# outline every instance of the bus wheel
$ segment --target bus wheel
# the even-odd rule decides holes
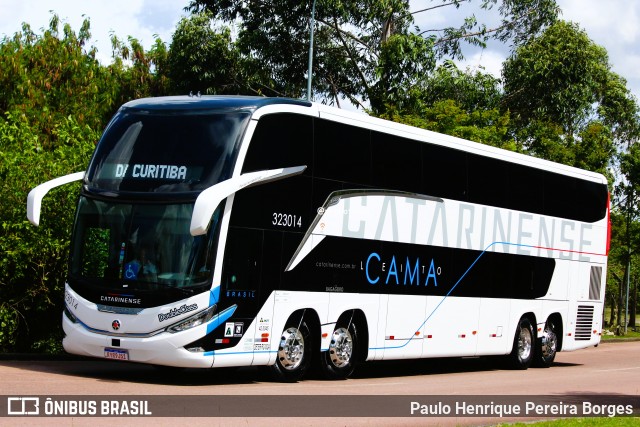
[[[321,365],[324,376],[328,379],[345,379],[353,372],[358,356],[358,340],[357,327],[355,322],[352,321],[348,324],[337,324],[333,332],[329,349],[321,354]]]
[[[537,341],[536,353],[534,361],[534,365],[538,367],[549,367],[554,361],[557,351],[558,346],[557,327],[553,318],[549,318],[547,321],[543,332]]]
[[[512,351],[509,357],[511,366],[515,369],[526,369],[531,365],[534,354],[534,346],[535,336],[533,327],[531,322],[526,316],[520,319],[517,327]]]
[[[289,319],[282,333],[278,349],[276,362],[273,366],[272,369],[277,379],[286,382],[292,382],[299,381],[303,377],[309,366],[311,341],[309,329],[304,319],[293,320]]]

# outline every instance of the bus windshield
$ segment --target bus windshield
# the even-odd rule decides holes
[[[189,234],[189,227],[194,203],[166,204],[142,204],[110,203],[81,197],[78,208],[71,260],[71,278],[111,289],[155,290],[167,287],[191,289],[209,284],[214,260],[216,230],[221,210],[220,206],[214,213],[208,235],[194,237]]]
[[[251,113],[244,111],[217,112],[203,111],[131,111],[126,109],[117,114],[107,128],[97,147],[88,170],[88,191],[118,193],[190,193],[199,192],[230,177],[241,138]]]

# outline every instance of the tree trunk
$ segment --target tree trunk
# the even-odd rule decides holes
[[[616,309],[616,299],[614,295],[611,295],[611,301],[610,316],[608,324],[609,328],[614,328],[616,316],[615,317]]]
[[[629,307],[629,317],[628,328],[635,330],[636,324],[636,318],[637,300],[638,282],[637,278],[634,282],[633,289],[630,294]]]
[[[624,323],[625,309],[624,298],[626,286],[626,279],[627,271],[625,274],[622,283],[620,283],[619,288],[617,305],[618,307],[618,312],[616,325],[615,332],[616,335],[622,335],[624,331],[623,327]]]

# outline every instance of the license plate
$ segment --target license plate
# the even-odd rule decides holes
[[[123,360],[129,360],[128,350],[109,348],[105,348],[104,353],[104,357],[108,359]]]

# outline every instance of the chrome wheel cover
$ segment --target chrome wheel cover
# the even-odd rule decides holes
[[[557,336],[554,331],[554,330],[546,326],[544,332],[542,336],[542,344],[541,346],[542,356],[544,359],[548,359],[552,358],[555,354],[557,350]]]
[[[281,340],[278,351],[278,358],[283,368],[290,371],[299,368],[304,358],[304,339],[301,332],[296,327],[288,327],[282,334]]]
[[[523,361],[528,360],[531,354],[532,350],[532,336],[531,331],[527,328],[520,328],[520,331],[518,339],[518,355],[519,359]]]
[[[343,368],[349,364],[353,355],[353,339],[348,329],[341,327],[334,331],[329,349],[330,359],[333,365],[338,368]]]

